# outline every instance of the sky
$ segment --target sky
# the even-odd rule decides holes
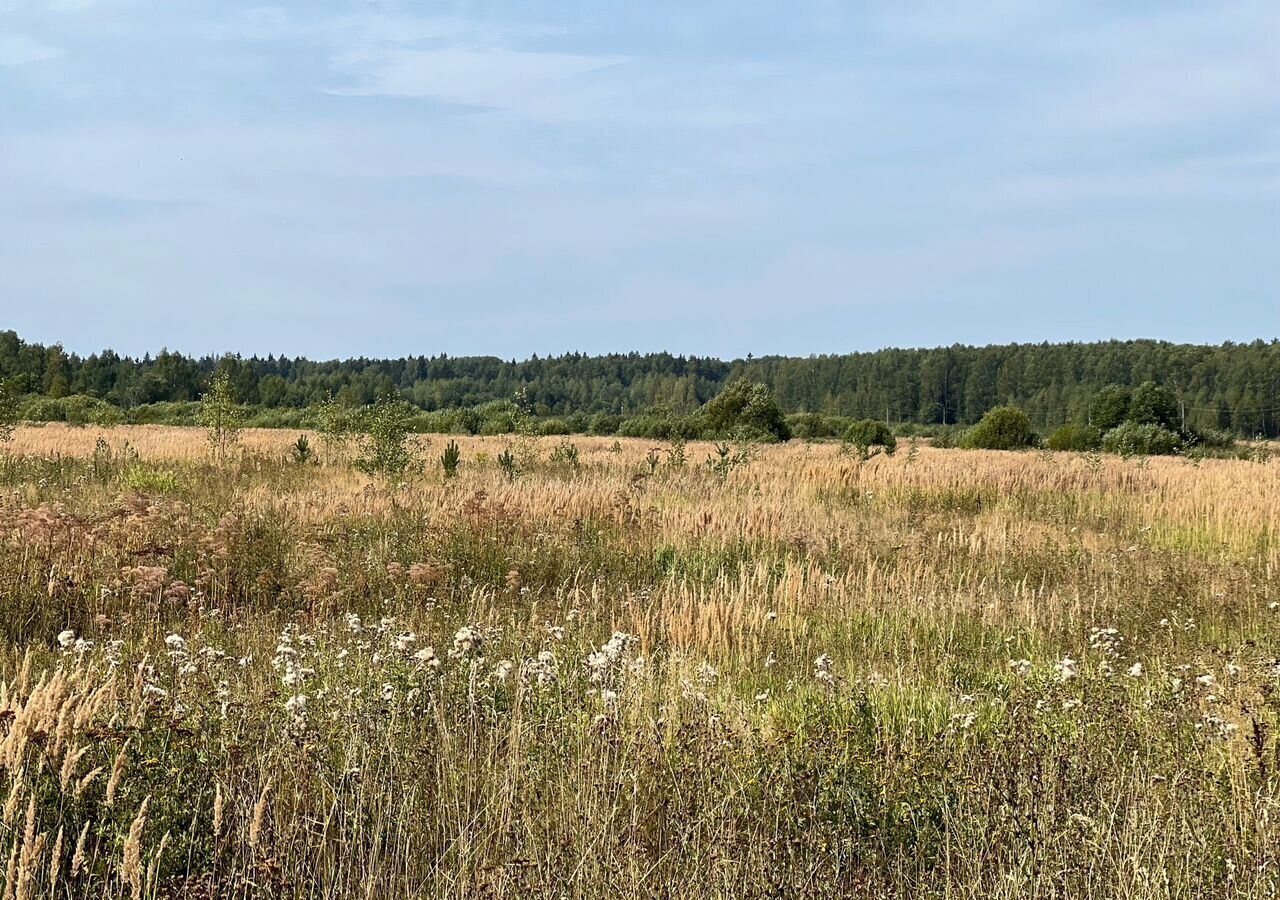
[[[265,6],[227,0],[0,0],[0,327],[84,353],[100,349],[333,357],[651,351],[723,356],[835,353],[899,346],[1149,337],[1198,343],[1280,337],[1280,2],[974,0],[963,4],[818,0],[486,0],[422,3],[316,1]]]

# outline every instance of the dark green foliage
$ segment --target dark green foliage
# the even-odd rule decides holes
[[[1017,450],[1038,446],[1039,438],[1031,426],[1029,418],[1024,411],[1015,407],[1006,406],[996,408],[987,412],[978,424],[965,433],[962,443],[966,448],[997,450]]]
[[[580,455],[577,447],[565,437],[551,452],[549,462],[554,466],[565,468],[575,471],[580,468]]]
[[[444,476],[447,479],[454,478],[457,474],[461,459],[461,455],[459,447],[456,441],[450,440],[440,457],[440,461]]]
[[[735,449],[730,447],[728,443],[720,442],[715,445],[714,455],[709,454],[705,461],[706,468],[721,478],[726,478],[731,471],[741,466],[745,466],[750,460],[750,448],[745,445],[740,445]],[[650,464],[656,468],[656,463]]]
[[[844,437],[845,444],[864,461],[881,452],[892,456],[897,447],[896,437],[885,423],[877,420],[866,419],[853,423],[848,429]]]
[[[514,454],[508,446],[497,457],[497,462],[500,468],[509,481],[514,481],[519,474],[519,469],[517,461]]]
[[[1174,430],[1179,427],[1178,404],[1173,392],[1151,381],[1146,381],[1133,391],[1129,407],[1127,419],[1140,424],[1152,424],[1168,430]]]
[[[18,418],[18,403],[5,382],[0,382],[0,444],[11,440]]]
[[[312,458],[314,454],[309,441],[305,435],[299,435],[291,449],[291,455],[294,462],[299,465],[303,465],[309,462]]]
[[[1104,432],[1130,417],[1129,395],[1146,381],[1176,387],[1179,427],[1185,403],[1187,428],[1227,429],[1245,435],[1280,436],[1280,419],[1270,399],[1280,395],[1280,341],[1200,346],[1148,341],[949,347],[793,358],[769,357],[730,361],[666,354],[567,355],[516,362],[490,357],[418,357],[317,362],[298,358],[190,358],[168,351],[134,360],[108,350],[85,358],[57,347],[24,342],[13,331],[0,331],[0,377],[14,397],[34,396],[54,400],[84,394],[125,411],[126,421],[198,425],[197,400],[214,372],[224,373],[253,425],[299,428],[302,411],[332,396],[343,408],[356,409],[393,390],[425,412],[449,411],[445,418],[416,420],[421,431],[505,434],[516,431],[511,399],[523,390],[525,416],[562,418],[572,433],[582,429],[571,417],[581,413],[591,434],[616,434],[628,416],[628,433],[667,440],[679,421],[740,379],[767,386],[782,411],[954,428],[975,423],[992,407],[1009,403],[1025,410],[1036,427],[1056,427],[1064,421],[1087,421]],[[1172,425],[1167,397],[1140,394],[1137,419]],[[814,417],[797,422],[796,435],[840,437],[848,422],[832,431]],[[666,419],[645,413],[657,407],[671,412]],[[679,427],[691,438],[699,429]]]
[[[1054,431],[1048,438],[1046,442],[1048,449],[1056,451],[1070,451],[1083,452],[1099,449],[1102,444],[1102,435],[1098,428],[1091,426],[1076,424],[1067,424]]]
[[[1110,430],[1128,419],[1132,398],[1131,391],[1119,385],[1112,384],[1104,387],[1093,397],[1090,406],[1090,414],[1091,424],[1103,432]]]
[[[789,439],[791,435],[782,411],[766,385],[739,380],[732,383],[700,410],[699,417],[702,422],[704,435],[708,437],[736,436],[742,439],[772,441]]]
[[[1130,421],[1122,424],[1106,433],[1103,439],[1103,448],[1108,452],[1124,455],[1169,455],[1177,453],[1184,443],[1178,433],[1154,424],[1142,424]]]

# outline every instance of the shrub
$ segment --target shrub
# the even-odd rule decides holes
[[[1113,384],[1104,387],[1096,393],[1090,405],[1091,423],[1101,431],[1105,432],[1119,425],[1128,419],[1131,402],[1131,392],[1123,386]]]
[[[865,419],[851,425],[845,433],[844,441],[864,462],[881,451],[890,456],[896,451],[897,443],[895,436],[886,424],[877,420]]]
[[[1103,439],[1103,447],[1106,451],[1123,455],[1171,455],[1177,453],[1182,445],[1182,440],[1177,433],[1157,425],[1127,421],[1107,432]]]
[[[1009,406],[990,409],[976,425],[965,433],[961,442],[964,447],[973,449],[1014,450],[1030,448],[1039,445],[1039,437],[1032,429],[1027,414],[1019,408]]]
[[[408,441],[411,432],[410,424],[417,409],[403,399],[388,396],[380,399],[373,405],[361,410],[357,418],[360,429],[360,454],[355,463],[356,468],[370,475],[393,477],[402,475],[416,463]]]
[[[791,434],[781,410],[766,385],[739,380],[730,384],[700,409],[699,416],[708,437],[736,436],[743,439],[771,441],[789,439]]]
[[[1234,449],[1237,439],[1230,432],[1216,429],[1195,429],[1184,432],[1184,442],[1205,449],[1225,450]]]
[[[1102,444],[1102,434],[1096,427],[1077,424],[1065,424],[1051,434],[1046,442],[1048,449],[1056,451],[1072,451],[1083,452],[1099,449]]]
[[[5,443],[11,440],[18,417],[18,407],[16,399],[13,393],[5,383],[0,382],[0,443]]]
[[[597,413],[589,417],[587,428],[587,432],[592,435],[605,436],[616,434],[623,421],[622,416],[605,413]]]
[[[208,391],[201,397],[200,408],[201,423],[206,430],[209,442],[216,457],[221,458],[238,442],[245,412],[236,401],[230,376],[225,370],[216,374],[211,380]]]
[[[1176,429],[1179,423],[1177,399],[1172,391],[1151,381],[1147,381],[1134,390],[1131,397],[1127,419],[1140,424],[1156,425],[1171,431]]]

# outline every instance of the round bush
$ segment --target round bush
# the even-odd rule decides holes
[[[1175,455],[1181,447],[1181,438],[1177,433],[1154,424],[1142,424],[1130,421],[1126,422],[1107,432],[1103,439],[1103,447],[1106,451],[1123,455]]]
[[[1051,434],[1045,443],[1049,449],[1056,451],[1089,451],[1099,449],[1102,444],[1102,433],[1095,427],[1077,424],[1066,424],[1061,427]]]
[[[977,424],[966,432],[962,441],[962,446],[973,449],[1010,450],[1024,449],[1037,446],[1040,438],[1031,427],[1029,418],[1025,412],[1015,407],[1006,406],[990,409]]]

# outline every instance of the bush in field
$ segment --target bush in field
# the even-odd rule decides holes
[[[703,423],[693,417],[677,415],[665,407],[655,407],[641,414],[624,419],[614,433],[623,437],[636,437],[660,440],[670,440],[674,438],[695,439],[700,436]]]
[[[245,413],[236,401],[234,390],[229,374],[224,371],[214,375],[210,382],[208,391],[202,396],[200,406],[200,418],[216,458],[222,458],[238,443]]]
[[[866,419],[853,423],[845,433],[844,442],[863,462],[882,452],[886,455],[893,455],[897,447],[896,437],[885,423],[877,420]]]
[[[1179,425],[1177,398],[1172,391],[1151,381],[1147,381],[1135,389],[1131,396],[1127,419],[1136,423],[1155,425],[1170,431],[1176,430]]]
[[[1095,395],[1090,405],[1090,422],[1101,431],[1105,432],[1119,425],[1129,418],[1132,397],[1130,391],[1123,386],[1112,384],[1101,389]]]
[[[962,446],[972,449],[1015,450],[1036,447],[1039,443],[1039,437],[1031,427],[1030,421],[1026,413],[1020,409],[1011,406],[995,407],[987,412],[978,423],[966,432],[962,439]]]
[[[517,431],[525,416],[520,406],[514,402],[506,400],[494,400],[476,407],[474,411],[478,415],[479,423],[477,433],[485,435],[509,434]]]
[[[359,453],[355,462],[356,468],[367,474],[388,477],[401,477],[415,465],[416,460],[409,442],[412,421],[417,411],[411,404],[397,397],[386,396],[360,411],[357,417]]]
[[[1215,429],[1195,429],[1184,432],[1184,443],[1192,445],[1202,449],[1227,450],[1233,449],[1236,444],[1236,437],[1227,431]]]
[[[345,404],[330,396],[316,405],[311,412],[310,418],[313,426],[320,436],[322,441],[331,452],[339,451],[348,444],[356,428],[356,412]]]
[[[1072,451],[1083,452],[1099,449],[1102,444],[1102,434],[1096,427],[1077,424],[1065,424],[1052,433],[1046,441],[1046,445],[1050,450],[1059,451]]]
[[[742,439],[772,441],[789,439],[791,434],[784,416],[766,385],[739,380],[732,383],[701,408],[699,412],[705,435],[709,437],[737,436]]]
[[[842,437],[852,423],[848,417],[840,416],[830,416],[818,413],[803,412],[791,414],[786,417],[786,423],[793,437],[807,440]]]
[[[1155,424],[1144,424],[1128,421],[1107,432],[1103,439],[1103,448],[1108,452],[1124,455],[1170,455],[1178,453],[1184,443],[1178,433]]]
[[[623,421],[621,416],[605,413],[596,413],[589,417],[587,424],[587,433],[599,436],[610,436],[616,434]]]
[[[10,388],[4,382],[0,382],[0,443],[6,443],[11,440],[18,420],[18,404],[16,398]]]

